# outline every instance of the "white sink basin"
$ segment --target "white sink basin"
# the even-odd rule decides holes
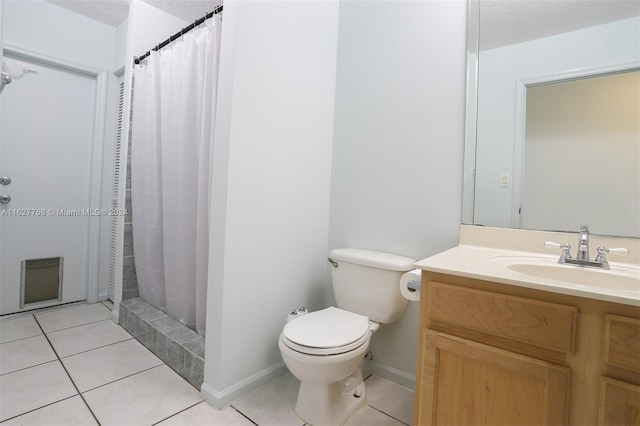
[[[504,267],[512,271],[535,277],[580,285],[622,290],[625,291],[640,292],[640,269],[635,268],[612,265],[610,270],[597,269],[557,263],[557,259],[545,257],[525,256],[495,256],[488,259],[493,263]]]

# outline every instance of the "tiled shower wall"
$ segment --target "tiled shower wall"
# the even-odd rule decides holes
[[[132,134],[132,124],[130,120],[128,139],[127,160],[126,167],[126,197],[125,206],[127,213],[125,217],[124,234],[123,267],[123,287],[122,300],[134,298],[139,296],[137,279],[134,262],[133,239],[132,222],[131,181],[131,156]],[[133,117],[131,112],[130,117]]]

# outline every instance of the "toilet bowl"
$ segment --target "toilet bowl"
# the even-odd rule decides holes
[[[362,376],[362,363],[368,351],[371,336],[378,324],[371,323],[367,317],[332,307],[296,318],[288,323],[279,337],[279,347],[285,363],[293,375],[301,382],[294,411],[306,422],[316,426],[339,425],[358,409],[366,403],[366,394]]]
[[[399,283],[402,274],[412,269],[416,259],[381,252],[347,248],[331,250],[329,259],[332,269],[332,282],[337,306],[298,316],[286,323],[280,335],[278,345],[285,363],[291,373],[301,382],[294,411],[303,421],[314,426],[327,426],[340,425],[352,414],[366,403],[366,390],[362,375],[362,364],[367,353],[372,335],[380,325],[390,323],[398,319],[406,308],[408,301],[401,296]]]

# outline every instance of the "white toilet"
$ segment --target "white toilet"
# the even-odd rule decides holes
[[[337,307],[331,307],[297,317],[286,324],[279,338],[279,347],[284,361],[291,373],[301,382],[294,411],[306,422],[315,426],[339,425],[366,402],[366,394],[362,374],[362,364],[369,347],[371,336],[381,324],[391,323],[399,318],[407,307],[408,300],[402,297],[399,288],[399,282],[402,274],[413,269],[415,259],[397,255],[366,250],[345,248],[332,250],[329,259],[332,265],[332,281]]]

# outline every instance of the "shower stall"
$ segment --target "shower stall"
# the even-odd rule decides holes
[[[137,60],[133,73],[133,95],[131,131],[131,187],[133,248],[138,289],[141,298],[199,333],[204,335],[208,259],[210,187],[221,20],[218,14],[211,14],[210,18],[182,30],[176,40],[154,50]]]
[[[208,269],[209,217],[212,158],[221,24],[221,5],[217,9],[136,59],[133,69],[129,165],[130,180],[131,224],[125,227],[125,253],[131,251],[130,261],[124,263],[123,282],[123,298],[119,308],[120,324],[176,371],[198,388],[203,381],[206,294]]]

